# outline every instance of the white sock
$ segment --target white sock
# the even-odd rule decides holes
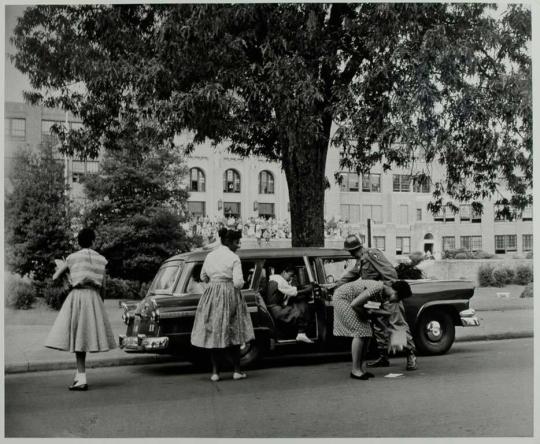
[[[86,378],[86,374],[84,373],[77,373],[77,378],[76,376],[77,384],[78,385],[86,384],[87,383]]]

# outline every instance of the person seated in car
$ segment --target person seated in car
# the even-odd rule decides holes
[[[306,334],[308,328],[311,322],[311,316],[308,307],[307,297],[312,291],[311,284],[299,291],[296,286],[291,285],[291,281],[295,273],[295,268],[291,265],[286,265],[283,269],[280,274],[272,274],[269,278],[267,297],[267,307],[275,320],[284,324],[289,325],[295,328],[297,332],[296,341],[307,343],[314,343]]]

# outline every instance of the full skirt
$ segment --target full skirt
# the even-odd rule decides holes
[[[73,289],[69,294],[62,307],[45,342],[45,347],[72,352],[102,352],[117,348],[113,332],[105,310],[104,304],[98,292],[93,289]]]
[[[238,289],[234,288],[232,281],[228,282],[211,282],[199,300],[191,336],[191,343],[195,346],[203,348],[224,348],[249,342],[255,338],[253,327],[246,302]]]

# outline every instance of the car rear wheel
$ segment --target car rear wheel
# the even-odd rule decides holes
[[[256,340],[254,340],[244,344],[240,348],[240,352],[241,358],[240,362],[242,367],[246,367],[251,365],[255,363],[259,358],[261,354],[260,347]]]
[[[455,337],[455,327],[451,316],[447,313],[440,310],[430,310],[421,315],[416,328],[414,338],[418,351],[424,354],[434,355],[443,354],[447,352],[453,344]]]

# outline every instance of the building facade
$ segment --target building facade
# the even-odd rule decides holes
[[[429,184],[418,185],[411,182],[409,170],[397,169],[384,173],[381,166],[374,167],[369,174],[363,175],[340,170],[338,150],[329,149],[326,170],[330,185],[325,194],[325,220],[344,221],[351,231],[366,237],[368,218],[372,221],[372,245],[386,252],[389,257],[404,255],[416,251],[429,251],[438,258],[444,250],[458,248],[483,251],[504,255],[525,255],[532,251],[533,233],[532,208],[526,209],[518,220],[498,220],[492,199],[484,201],[483,215],[474,214],[470,205],[460,205],[459,213],[431,214],[426,207],[432,195]],[[285,175],[279,164],[254,157],[244,159],[226,151],[225,145],[212,146],[208,143],[197,147],[187,160],[189,171],[186,184],[190,192],[188,211],[195,217],[222,217],[232,216],[243,220],[260,217],[290,220],[289,198]],[[10,160],[22,146],[36,147],[51,137],[49,131],[53,123],[62,122],[75,129],[81,122],[62,111],[33,107],[19,103],[7,102],[5,106],[5,177],[9,176]],[[84,198],[80,181],[81,175],[97,173],[98,162],[58,157],[65,162],[68,182],[76,199]],[[342,184],[337,184],[333,177],[336,172],[342,176]],[[443,174],[434,167],[433,175]],[[308,177],[305,186],[310,186]]]

